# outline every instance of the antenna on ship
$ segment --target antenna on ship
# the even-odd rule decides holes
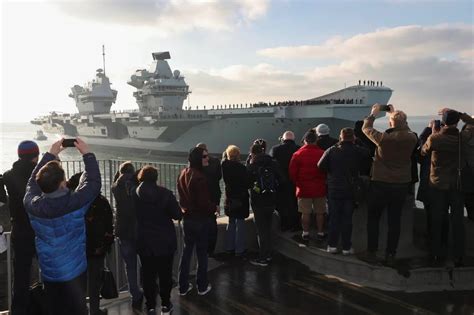
[[[102,51],[103,61],[103,67],[104,75],[106,75],[105,62],[105,47],[106,46],[102,45],[102,49],[103,53]]]

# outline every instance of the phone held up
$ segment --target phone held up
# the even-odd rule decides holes
[[[379,109],[381,110],[379,111],[383,111],[390,112],[390,110],[391,110],[389,105],[380,105]]]
[[[72,139],[63,139],[62,143],[62,147],[66,148],[67,147],[75,147],[74,142],[75,144],[76,140],[75,138],[70,138]]]
[[[439,120],[435,120],[434,122],[434,126],[435,130],[438,130],[438,132],[441,128],[441,121]]]

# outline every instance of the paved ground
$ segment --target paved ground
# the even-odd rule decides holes
[[[457,291],[414,293],[392,292],[382,291],[358,286],[319,274],[311,271],[305,266],[296,261],[277,254],[271,266],[266,268],[253,266],[244,260],[225,260],[223,264],[209,273],[210,280],[214,288],[206,297],[198,296],[195,290],[185,297],[179,297],[175,288],[172,293],[172,299],[175,306],[174,315],[188,314],[337,314],[474,314],[474,291]],[[124,302],[109,308],[109,315],[130,314],[129,302]]]

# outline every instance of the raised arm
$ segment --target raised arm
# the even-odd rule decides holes
[[[42,192],[36,180],[36,176],[40,169],[47,163],[56,159],[58,157],[48,152],[43,155],[43,156],[39,163],[37,164],[30,177],[27,184],[25,194],[23,201],[26,211],[31,207],[32,200],[42,195]]]

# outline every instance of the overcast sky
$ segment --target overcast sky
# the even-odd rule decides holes
[[[102,65],[101,46],[106,46],[106,71],[119,95],[113,109],[136,109],[137,105],[132,95],[134,88],[125,84],[136,69],[148,67],[152,60],[151,53],[157,51],[170,51],[170,67],[181,71],[192,91],[189,101],[192,106],[284,100],[300,100],[318,96],[357,83],[359,79],[381,81],[394,90],[391,102],[411,115],[434,114],[437,108],[447,106],[474,114],[474,66],[473,1],[350,0],[345,1],[259,0],[194,1],[188,0],[137,0],[15,1],[1,0],[1,103],[0,122],[25,121],[50,111],[77,112],[73,99],[68,97],[71,86],[91,80]]]

